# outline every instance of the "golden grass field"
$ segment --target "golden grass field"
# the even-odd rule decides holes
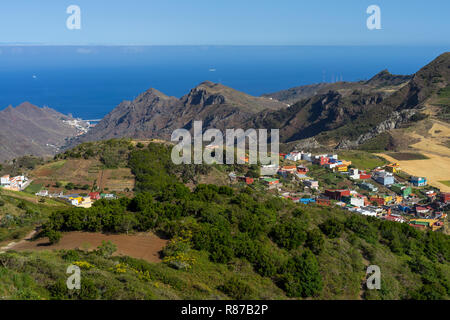
[[[408,135],[412,138],[417,139],[420,141],[411,145],[409,150],[406,152],[419,152],[428,157],[430,159],[416,160],[397,160],[386,154],[377,154],[380,156],[391,162],[398,162],[400,165],[402,170],[411,175],[419,176],[423,176],[427,178],[429,184],[436,187],[445,192],[450,192],[450,186],[440,182],[450,180],[450,149],[445,145],[448,141],[450,136],[450,127],[445,123],[438,121],[433,121],[431,128],[423,135],[416,132],[409,132]]]

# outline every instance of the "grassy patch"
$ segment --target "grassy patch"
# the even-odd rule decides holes
[[[370,152],[376,152],[383,151],[392,150],[394,144],[393,141],[392,137],[389,133],[385,132],[385,133],[380,134],[375,137],[371,139],[370,139],[358,147],[358,149]]]
[[[450,180],[445,180],[447,181],[438,181],[441,183],[445,185],[450,187]]]
[[[430,158],[420,153],[400,152],[395,152],[393,153],[386,153],[390,156],[395,159],[400,161],[413,160],[425,160]]]
[[[38,183],[33,183],[25,189],[24,192],[31,194],[33,194],[33,195],[39,192],[43,187],[43,185]]]
[[[377,167],[387,164],[386,160],[382,158],[367,152],[363,151],[343,151],[339,153],[339,157],[346,160],[351,161],[354,166],[360,169],[371,170]]]

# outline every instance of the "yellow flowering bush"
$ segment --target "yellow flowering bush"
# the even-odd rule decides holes
[[[77,261],[73,263],[75,265],[81,268],[81,269],[88,270],[94,268],[95,266],[85,261]]]

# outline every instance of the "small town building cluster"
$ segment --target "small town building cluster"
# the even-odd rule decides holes
[[[443,222],[447,215],[442,210],[450,201],[450,193],[444,193],[437,190],[430,190],[423,193],[427,196],[425,201],[414,194],[413,189],[427,186],[427,177],[410,177],[409,181],[395,177],[402,170],[397,162],[375,169],[370,172],[353,167],[352,162],[341,159],[335,154],[327,154],[313,155],[307,152],[294,151],[288,154],[280,154],[280,158],[293,162],[301,162],[294,165],[261,165],[261,175],[258,181],[269,190],[277,190],[279,195],[294,202],[306,205],[313,204],[324,206],[335,205],[352,212],[396,222],[409,224],[415,228],[437,230],[443,226]],[[344,175],[353,181],[353,185],[363,191],[351,190],[353,188],[341,189],[330,189],[323,186],[319,188],[319,181],[315,180],[308,176],[309,170],[307,162],[320,166],[340,175]],[[304,186],[304,193],[294,193],[284,190],[281,178],[297,180]],[[230,176],[231,180],[241,181],[249,185],[255,183],[258,179],[246,177],[236,177],[233,172]]]
[[[16,191],[21,191],[25,189],[31,182],[27,177],[22,175],[20,176],[11,177],[10,175],[5,175],[0,178],[0,187],[2,187],[9,190]]]
[[[61,192],[56,194],[51,194],[46,190],[42,190],[34,195],[36,196],[52,198],[57,198],[62,200],[76,207],[85,208],[90,208],[94,202],[101,199],[112,200],[117,199],[116,195],[112,194],[108,194],[97,192],[92,192],[87,195],[83,195],[75,194],[65,195]]]

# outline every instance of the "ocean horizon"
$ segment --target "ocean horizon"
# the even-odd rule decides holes
[[[84,119],[101,119],[124,100],[132,100],[147,89],[154,88],[170,96],[180,97],[188,93],[193,87],[206,80],[222,84],[255,96],[303,85],[326,82],[367,80],[385,68],[394,74],[412,74],[444,52],[449,51],[449,47],[377,46],[40,46],[0,45],[0,110],[12,105],[16,106],[26,101],[39,106],[47,106],[60,112]]]

